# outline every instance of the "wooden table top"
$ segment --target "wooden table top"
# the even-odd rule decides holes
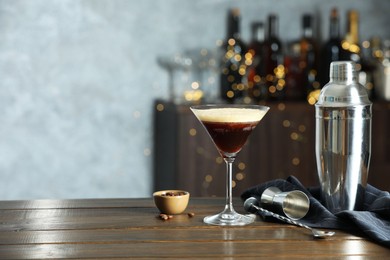
[[[146,199],[97,199],[63,200],[5,201],[0,201],[0,259],[37,259],[54,258],[58,259],[77,258],[91,259],[104,258],[176,258],[180,259],[191,258],[233,258],[237,257],[254,258],[264,257],[269,259],[280,258],[343,258],[353,256],[359,256],[363,258],[385,258],[389,256],[390,250],[366,239],[339,231],[335,236],[327,239],[314,239],[307,230],[292,225],[263,222],[259,217],[254,224],[242,227],[225,227],[205,225],[202,220],[204,216],[220,212],[223,208],[224,198],[191,198],[186,213],[191,212],[195,213],[195,217],[190,217],[186,214],[178,215],[167,221],[163,221],[157,217],[159,213],[150,197]],[[234,204],[237,211],[242,212],[242,201],[235,199]]]

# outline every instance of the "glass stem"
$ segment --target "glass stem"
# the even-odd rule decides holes
[[[232,171],[233,163],[235,159],[234,157],[230,157],[228,158],[224,158],[227,167],[226,186],[226,202],[225,211],[234,212],[234,210],[232,200]]]

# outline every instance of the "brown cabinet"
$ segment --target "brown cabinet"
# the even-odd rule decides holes
[[[234,165],[233,179],[234,183],[233,195],[238,196],[246,189],[257,184],[278,178],[284,179],[290,175],[294,175],[306,186],[314,186],[318,185],[315,157],[315,129],[314,106],[301,102],[285,102],[283,103],[266,103],[271,109],[254,131],[238,156]],[[163,101],[156,101],[154,119],[154,152],[154,190],[178,188],[190,191],[193,196],[225,196],[225,164],[204,129],[186,105],[176,105]],[[390,103],[375,103],[373,107],[372,152],[369,177],[369,183],[383,190],[390,190],[390,141],[388,137],[390,130]]]

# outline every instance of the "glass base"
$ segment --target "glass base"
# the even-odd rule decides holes
[[[241,226],[253,223],[255,221],[256,215],[251,214],[247,215],[243,215],[236,212],[231,212],[225,213],[227,212],[221,212],[221,213],[214,215],[210,216],[206,216],[203,221],[208,224],[214,225],[227,226]]]

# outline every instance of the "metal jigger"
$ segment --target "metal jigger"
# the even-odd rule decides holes
[[[279,188],[275,187],[269,187],[262,193],[261,198],[261,202],[264,207],[272,208],[273,211],[277,211],[282,213],[286,216],[291,219],[296,220],[300,219],[306,215],[309,210],[310,202],[308,196],[304,193],[298,190],[291,191],[287,192],[282,192]]]

